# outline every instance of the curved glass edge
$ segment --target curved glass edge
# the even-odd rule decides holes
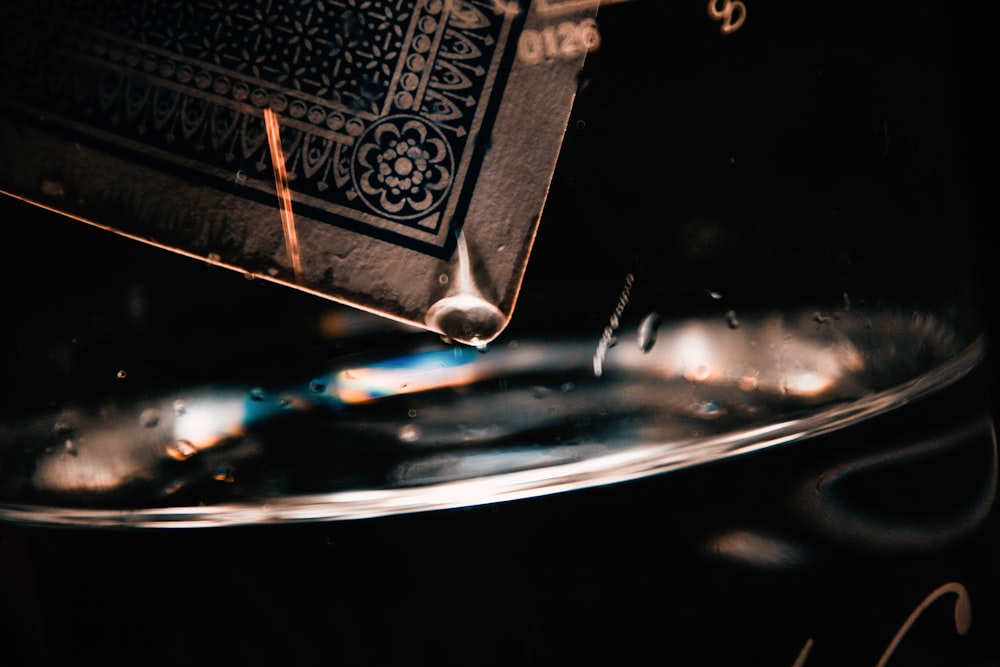
[[[984,334],[948,361],[904,383],[802,417],[760,425],[714,436],[650,443],[586,459],[487,476],[402,488],[341,491],[330,493],[288,496],[262,502],[132,509],[84,509],[42,505],[0,504],[0,521],[34,525],[124,529],[195,528],[357,520],[500,503],[637,480],[817,437],[880,415],[940,391],[965,377],[985,361],[987,342]]]

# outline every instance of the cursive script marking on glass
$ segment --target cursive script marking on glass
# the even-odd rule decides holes
[[[747,16],[747,9],[745,4],[740,0],[721,0],[721,9],[720,6],[720,0],[709,0],[708,5],[708,15],[713,19],[721,22],[720,28],[720,32],[727,35],[732,33],[739,29],[745,21]]]
[[[966,588],[960,582],[949,582],[932,591],[911,613],[900,627],[875,666],[876,667],[885,667],[902,640],[916,621],[930,605],[945,594],[954,593],[956,597],[954,616],[956,632],[960,635],[965,635],[968,631],[971,624],[971,602]],[[810,637],[804,645],[792,667],[803,667],[813,646],[813,641]]]

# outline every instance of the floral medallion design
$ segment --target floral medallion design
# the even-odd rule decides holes
[[[389,117],[374,125],[358,140],[354,161],[355,186],[360,196],[369,207],[392,219],[405,220],[425,216],[439,205],[451,188],[453,176],[453,160],[448,143],[439,131],[417,116]]]

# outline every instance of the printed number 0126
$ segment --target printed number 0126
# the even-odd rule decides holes
[[[540,30],[527,29],[521,35],[518,45],[518,57],[527,64],[538,64],[544,61],[559,58],[572,58],[596,50],[600,44],[600,36],[595,19],[589,18],[576,23],[568,21],[555,26],[547,26]]]

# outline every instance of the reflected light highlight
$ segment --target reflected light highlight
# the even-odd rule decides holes
[[[331,391],[335,398],[350,404],[364,403],[383,397],[420,392],[447,387],[467,385],[481,378],[484,371],[473,366],[478,354],[460,347],[446,350],[436,350],[408,355],[377,364],[343,370],[336,373]]]

